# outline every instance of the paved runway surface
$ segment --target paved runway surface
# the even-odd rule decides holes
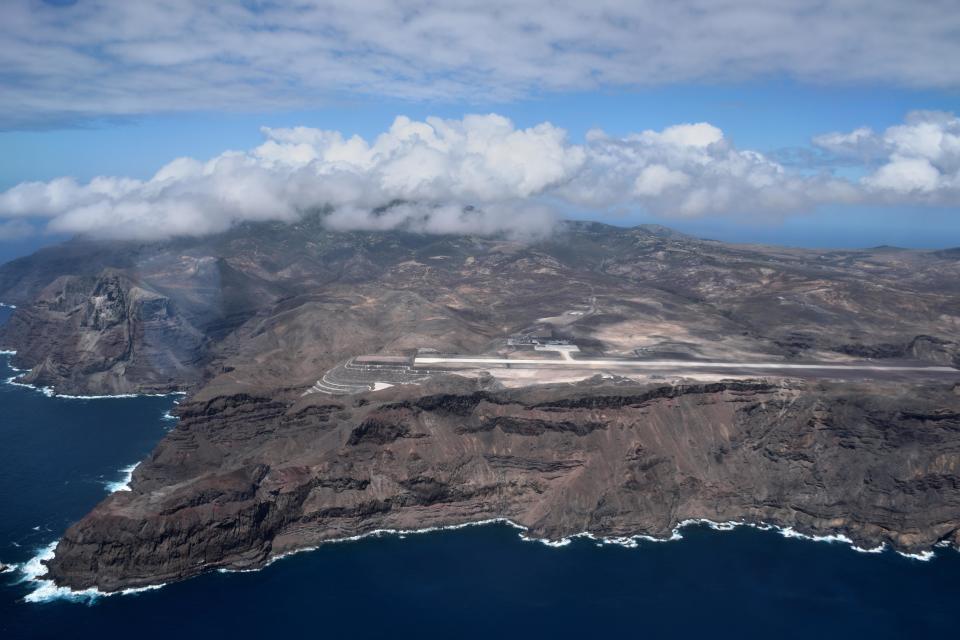
[[[960,377],[960,370],[951,367],[916,364],[879,364],[871,362],[838,364],[834,363],[742,362],[718,362],[675,360],[578,359],[517,359],[486,357],[418,357],[414,361],[414,367],[437,367],[466,368],[505,367],[559,369],[595,369],[639,371],[677,375],[684,373],[725,373],[739,375],[780,375],[810,377],[844,377],[845,373],[853,377],[935,377]]]

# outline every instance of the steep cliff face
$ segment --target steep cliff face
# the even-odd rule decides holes
[[[873,382],[817,383],[783,379],[694,383],[675,376],[658,387],[605,379],[564,386],[497,390],[460,378],[441,378],[355,397],[299,396],[336,363],[363,353],[408,354],[420,347],[447,353],[501,353],[510,335],[548,330],[593,354],[727,362],[830,361],[896,358],[951,365],[960,359],[960,261],[949,251],[819,251],[726,245],[654,228],[568,223],[549,238],[530,244],[500,238],[330,231],[318,216],[292,224],[243,225],[217,236],[152,244],[71,242],[0,267],[0,299],[20,306],[0,332],[0,348],[13,348],[25,381],[72,393],[188,390],[179,424],[135,472],[131,491],[113,494],[64,535],[50,572],[64,586],[116,589],[182,578],[211,569],[256,567],[283,552],[380,528],[418,528],[504,517],[529,528],[532,535],[554,538],[585,531],[601,535],[668,535],[678,521],[691,518],[772,522],[812,533],[842,532],[865,547],[884,542],[914,552],[957,537],[960,508],[960,395],[943,385],[902,382],[922,377],[876,375]],[[504,384],[536,384],[534,378],[510,377]]]
[[[55,386],[60,393],[93,393],[164,392],[184,388],[200,379],[196,364],[202,358],[205,336],[181,317],[170,299],[135,282],[121,272],[109,269],[95,276],[61,276],[43,289],[29,306],[18,310],[0,330],[3,342],[15,345],[18,352],[13,364],[31,368],[20,380],[40,386]]]
[[[399,387],[340,402],[311,396],[290,404],[254,395],[235,395],[182,405],[180,424],[135,471],[131,491],[113,494],[63,536],[49,570],[59,584],[112,590],[179,579],[216,568],[252,568],[288,551],[381,528],[412,529],[505,517],[528,528],[532,536],[556,538],[585,531],[604,536],[667,535],[678,522],[690,518],[776,523],[810,533],[842,532],[864,547],[886,542],[903,551],[924,551],[942,539],[960,544],[960,397],[955,389],[749,381],[654,387],[596,379],[576,385],[496,391],[448,379],[421,395]]]

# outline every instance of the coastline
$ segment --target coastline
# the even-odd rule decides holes
[[[529,528],[505,518],[491,518],[478,521],[413,529],[377,529],[361,534],[326,540],[313,545],[287,551],[267,558],[260,567],[245,569],[220,568],[216,570],[225,573],[258,571],[286,557],[314,550],[326,544],[356,541],[370,537],[416,535],[493,524],[505,524],[519,531],[519,537],[525,542],[536,542],[552,548],[569,546],[576,539],[581,538],[595,542],[599,545],[613,545],[633,549],[639,548],[642,542],[665,542],[683,540],[682,530],[691,526],[706,526],[715,531],[730,531],[738,527],[748,527],[763,531],[776,531],[783,537],[817,542],[844,543],[856,552],[880,554],[887,550],[886,543],[870,548],[861,547],[843,533],[833,533],[825,535],[811,535],[800,533],[792,528],[761,522],[755,523],[740,521],[717,522],[707,519],[686,519],[677,523],[668,535],[659,537],[642,534],[604,537],[585,531],[556,539],[538,538],[527,535]],[[59,539],[39,549],[35,555],[20,565],[10,565],[22,576],[19,582],[30,582],[36,587],[23,599],[27,602],[36,603],[60,600],[92,602],[102,597],[113,595],[128,595],[161,588],[169,583],[163,583],[110,591],[101,591],[95,588],[76,590],[57,585],[53,580],[44,577],[49,573],[45,563],[54,558]],[[81,395],[57,394],[53,387],[42,387],[16,381],[22,371],[7,363],[16,374],[5,381],[9,384],[23,387],[42,393],[47,397],[82,400],[147,397],[186,396],[184,392],[102,395]],[[132,475],[139,462],[119,469],[123,475],[122,480],[104,483],[108,492],[129,491]],[[930,561],[936,556],[933,550],[911,553],[890,549],[904,558],[920,561]],[[3,350],[0,354],[10,356],[17,354],[15,350]],[[163,419],[177,420],[168,410]],[[953,547],[949,544],[937,543],[937,547]]]
[[[83,601],[90,602],[105,595],[114,595],[96,589],[74,590],[56,585],[52,580],[45,579],[48,570],[44,562],[53,558],[60,538],[38,549],[34,556],[21,563],[0,563],[3,575],[17,573],[20,577],[12,584],[33,583],[36,587],[22,599],[27,602],[46,602],[56,600]],[[39,387],[31,384],[16,382],[16,375],[3,381],[8,384],[39,392],[50,398],[61,398],[71,400],[101,400],[118,398],[163,397],[174,395],[186,395],[185,391],[160,394],[130,394],[82,396],[78,395],[58,394],[50,387]],[[102,484],[108,494],[120,491],[129,491],[133,473],[141,461],[119,468],[120,480],[104,480]],[[163,585],[151,585],[145,587],[126,589],[115,593],[129,594],[158,588]],[[168,410],[162,415],[162,420],[175,421],[179,419]],[[16,350],[0,350],[0,356],[13,356]],[[8,364],[9,368],[18,373],[24,371]]]
[[[74,400],[122,399],[126,398],[149,397],[187,396],[187,392],[179,391],[174,391],[163,393],[135,393],[113,394],[82,395],[57,393],[55,388],[51,386],[39,386],[28,383],[21,382],[17,380],[25,371],[14,366],[7,360],[7,366],[16,374],[3,380],[8,385],[17,386],[41,393],[47,397]],[[0,351],[0,356],[12,356],[17,354],[16,350],[5,349]],[[176,418],[171,415],[170,419]]]
[[[122,476],[120,480],[112,481],[105,481],[104,485],[108,493],[114,493],[120,491],[131,491],[130,484],[131,483],[134,470],[140,465],[140,460],[134,463],[120,469]]]
[[[885,543],[872,548],[859,547],[844,534],[810,535],[801,533],[791,528],[762,522],[756,523],[737,521],[718,522],[703,518],[683,520],[673,527],[669,536],[659,537],[644,534],[604,537],[586,531],[554,540],[525,535],[529,528],[506,518],[490,518],[471,522],[427,527],[419,529],[377,529],[361,534],[326,540],[314,545],[288,551],[269,557],[262,566],[248,569],[217,568],[218,573],[243,573],[258,572],[283,559],[316,550],[325,545],[359,541],[370,537],[420,535],[490,525],[506,525],[519,531],[519,538],[525,542],[537,543],[556,549],[567,547],[576,539],[586,539],[601,545],[618,546],[629,549],[641,548],[640,542],[657,543],[683,541],[682,529],[693,526],[706,526],[716,532],[728,532],[743,527],[765,532],[775,532],[786,538],[810,542],[841,543],[858,553],[880,554],[890,549]],[[45,563],[54,557],[59,539],[39,549],[36,555],[24,563],[9,565],[21,574],[20,583],[29,582],[36,584],[36,588],[24,597],[24,601],[30,603],[43,603],[58,600],[92,603],[101,598],[118,595],[132,595],[162,588],[170,582],[105,592],[95,588],[76,590],[58,585],[52,580],[44,578],[48,571]],[[914,554],[892,549],[894,553],[906,559],[921,562],[929,562],[937,556],[934,550]],[[941,542],[934,546],[940,548],[951,548],[950,544]],[[960,548],[953,549],[960,553]]]

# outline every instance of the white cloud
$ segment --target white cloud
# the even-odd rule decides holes
[[[708,123],[697,123],[695,124],[676,125],[667,128],[662,132],[646,131],[636,138],[655,144],[660,143],[684,147],[690,147],[705,148],[722,141],[724,132]]]
[[[677,171],[660,164],[651,164],[640,171],[634,183],[634,193],[641,197],[647,196],[654,197],[662,195],[664,191],[673,188],[686,187],[690,182],[690,177],[681,171]]]
[[[926,158],[895,157],[881,167],[874,173],[864,178],[863,183],[868,186],[879,191],[890,191],[898,193],[906,193],[917,192],[930,193],[936,191],[940,184],[941,173]]]
[[[861,127],[849,132],[834,132],[817,136],[813,139],[813,143],[824,150],[842,157],[849,157],[869,160],[885,153],[884,145],[878,138],[873,130],[868,127]]]
[[[700,216],[714,214],[758,214],[777,215],[811,208],[824,201],[845,201],[853,197],[852,187],[828,176],[807,177],[787,172],[784,167],[758,152],[736,149],[719,129],[707,123],[672,125],[660,132],[649,130],[621,137],[612,137],[599,130],[588,132],[585,150],[588,160],[577,176],[556,191],[566,199],[585,208],[617,208],[631,205],[662,216]]]
[[[341,206],[334,210],[326,220],[326,226],[335,230],[386,230],[401,228],[409,231],[439,234],[465,234],[490,235],[501,232],[506,232],[518,237],[538,237],[550,232],[557,219],[556,213],[544,205],[532,202],[514,202],[489,203],[481,208],[451,204],[436,204],[400,203],[376,211],[348,206]]]
[[[830,3],[817,0],[636,0],[527,0],[519,5],[511,0],[363,0],[303,0],[293,3],[186,0],[83,0],[68,7],[16,0],[0,5],[0,67],[5,70],[0,100],[0,123],[10,126],[41,124],[50,120],[157,112],[315,106],[347,93],[421,100],[507,100],[544,92],[683,83],[740,81],[780,74],[811,83],[866,83],[925,88],[960,88],[960,67],[948,61],[960,59],[960,17],[955,0],[929,0],[907,3],[896,0],[848,0]]]
[[[810,210],[822,204],[869,203],[958,204],[960,194],[960,120],[948,113],[914,112],[901,124],[879,134],[866,129],[820,136],[814,142],[835,154],[860,154],[869,147],[871,158],[867,174],[856,183],[827,174],[809,175],[789,170],[758,151],[736,148],[721,130],[707,123],[688,123],[616,137],[599,130],[589,131],[583,144],[570,143],[564,131],[547,122],[522,130],[500,115],[469,115],[459,120],[397,118],[389,129],[372,140],[311,128],[262,129],[266,141],[249,151],[228,151],[207,161],[178,157],[147,180],[101,176],[83,185],[70,178],[20,184],[0,194],[0,219],[45,219],[49,231],[145,239],[219,232],[239,221],[296,220],[306,211],[332,206],[326,224],[337,229],[386,229],[399,227],[437,233],[537,233],[549,228],[558,208],[586,208],[601,216],[639,209],[662,217],[721,215],[776,217]]]
[[[865,191],[865,197],[893,201],[919,202],[938,205],[957,205],[960,201],[960,118],[950,112],[915,111],[908,114],[903,124],[890,127],[880,134],[864,127],[849,133],[831,133],[814,139],[815,144],[838,155],[859,156],[872,163],[872,171],[863,177],[859,184]]]
[[[90,233],[118,237],[156,238],[177,235],[200,235],[224,230],[236,222],[251,220],[293,220],[309,210],[330,205],[336,208],[328,223],[338,228],[389,228],[403,224],[419,230],[488,233],[503,229],[521,233],[544,226],[554,216],[541,204],[527,201],[575,175],[585,161],[583,148],[567,143],[565,131],[546,123],[527,129],[517,129],[508,119],[494,115],[468,115],[461,120],[428,119],[422,123],[398,116],[389,130],[370,143],[359,137],[344,138],[339,132],[302,128],[262,130],[268,140],[248,152],[228,151],[206,162],[188,158],[175,159],[146,181],[101,176],[82,186],[71,178],[20,184],[0,194],[0,217],[47,217],[50,231],[69,233]],[[370,211],[398,199],[412,203],[394,207],[379,216]],[[483,205],[478,210],[464,211],[469,205]]]

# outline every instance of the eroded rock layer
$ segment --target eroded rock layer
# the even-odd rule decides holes
[[[864,547],[885,543],[904,551],[924,551],[941,540],[957,544],[960,518],[960,402],[955,375],[853,372],[754,379],[755,371],[699,374],[662,371],[626,379],[588,378],[596,369],[551,378],[515,368],[467,377],[394,376],[385,383],[415,382],[355,396],[335,394],[377,385],[343,377],[318,383],[362,353],[408,361],[420,349],[436,354],[513,354],[515,336],[548,335],[578,345],[578,357],[733,362],[902,364],[923,367],[960,366],[960,261],[958,251],[912,251],[884,247],[849,252],[722,244],[647,225],[628,229],[593,223],[566,222],[536,238],[433,236],[400,231],[343,233],[327,229],[322,212],[293,224],[245,224],[215,236],[150,243],[74,240],[0,266],[0,299],[19,307],[0,331],[0,349],[14,349],[22,381],[74,394],[187,391],[178,424],[134,473],[131,491],[112,494],[64,535],[49,569],[58,584],[111,590],[184,578],[213,568],[257,568],[278,554],[382,528],[413,529],[505,518],[529,528],[530,535],[554,539],[585,531],[604,536],[668,535],[678,522],[693,518],[772,523],[815,534],[843,533]]]
[[[112,590],[180,579],[215,568],[252,569],[285,552],[379,529],[412,529],[504,518],[529,528],[529,535],[554,539],[585,531],[601,536],[668,535],[678,522],[691,518],[773,523],[813,534],[841,532],[866,548],[885,543],[904,551],[923,551],[944,540],[960,544],[960,417],[957,389],[794,382],[738,381],[653,387],[597,378],[579,384],[496,391],[463,380],[441,379],[426,396],[399,389],[347,399],[311,396],[290,404],[252,395],[232,395],[182,405],[180,423],[134,473],[131,491],[114,493],[65,534],[49,567],[58,584]]]

